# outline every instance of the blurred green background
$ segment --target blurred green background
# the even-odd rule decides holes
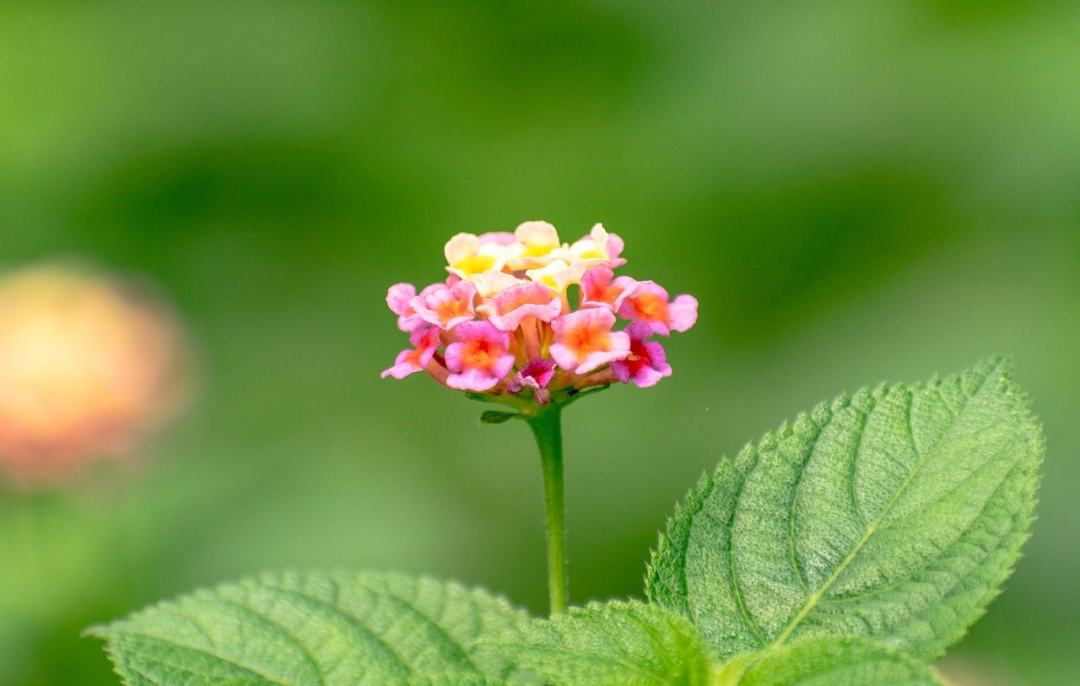
[[[8,0],[0,6],[0,263],[9,266],[70,255],[158,281],[182,313],[200,352],[201,390],[189,414],[158,442],[143,471],[103,474],[76,492],[0,501],[0,685],[115,684],[97,641],[79,638],[81,628],[193,587],[274,567],[349,566],[422,572],[486,585],[539,612],[545,601],[540,470],[525,426],[478,427],[476,406],[416,376],[400,383],[378,379],[404,342],[382,300],[395,281],[429,282],[441,277],[443,242],[454,232],[511,228],[524,219],[549,219],[572,241],[598,220],[627,240],[628,273],[700,297],[699,327],[669,343],[676,375],[648,392],[619,388],[576,406],[566,419],[571,582],[574,601],[640,594],[645,558],[673,504],[719,458],[818,401],[878,380],[918,380],[1008,351],[1046,426],[1048,450],[1036,532],[1007,590],[954,653],[970,684],[1077,684],[1080,546],[1076,509],[1080,423],[1080,4],[1011,1],[647,3],[610,0],[552,3],[285,0],[167,3]]]

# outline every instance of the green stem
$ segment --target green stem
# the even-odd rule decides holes
[[[561,424],[561,408],[552,403],[537,414],[526,418],[534,434],[540,454],[543,472],[547,531],[547,549],[550,608],[551,615],[562,613],[567,605],[566,543],[563,462]]]

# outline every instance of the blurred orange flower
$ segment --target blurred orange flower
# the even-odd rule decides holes
[[[95,462],[127,456],[151,430],[172,416],[181,404],[187,389],[184,339],[178,321],[164,305],[130,283],[83,268],[66,265],[46,265],[21,269],[0,278],[0,468],[14,483],[25,487],[64,479]]]

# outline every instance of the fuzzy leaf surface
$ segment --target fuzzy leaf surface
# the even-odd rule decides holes
[[[654,605],[632,602],[593,603],[583,608],[574,608],[549,620],[534,619],[522,628],[483,642],[484,646],[538,675],[544,683],[554,686],[705,686],[711,665],[696,630],[682,616]]]
[[[654,552],[645,581],[650,599],[685,615],[700,629],[711,649],[723,659],[814,634],[865,636],[928,660],[936,658],[980,616],[1011,571],[1032,522],[1043,437],[1026,400],[1010,380],[1010,361],[999,357],[958,375],[924,384],[881,386],[821,405],[746,448],[705,477],[678,508]]]
[[[940,682],[928,667],[896,651],[863,639],[848,637],[814,637],[737,658],[721,668],[713,682],[715,686],[943,686]]]
[[[501,684],[512,670],[505,662],[475,653],[471,647],[481,635],[504,632],[527,621],[526,615],[487,593],[436,580],[388,574],[335,572],[273,574],[201,591],[147,609],[117,623],[91,629],[88,633],[106,639],[106,650],[128,686],[207,686],[224,684],[250,686],[347,686],[401,684],[452,683],[442,675],[459,675],[457,682],[480,685]]]

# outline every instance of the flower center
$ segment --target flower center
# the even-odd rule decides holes
[[[466,343],[461,355],[463,366],[473,368],[487,370],[494,364],[496,356],[491,344],[487,341],[483,340],[477,340]]]
[[[609,350],[610,346],[610,333],[602,327],[585,325],[574,329],[568,337],[566,344],[580,356],[585,356],[592,352]]]
[[[617,286],[613,286],[609,285],[601,288],[597,299],[613,306],[618,297],[622,292],[623,289]]]
[[[606,259],[607,255],[603,252],[601,250],[599,245],[594,244],[589,247],[582,250],[578,253],[578,257],[583,260]]]
[[[437,305],[435,309],[437,315],[444,323],[456,317],[468,314],[468,309],[467,304],[459,300],[452,299],[441,302]]]
[[[493,268],[496,261],[495,256],[485,255],[473,255],[462,260],[453,265],[454,268],[462,271],[468,274],[478,274],[489,270]]]
[[[542,243],[530,243],[525,245],[524,256],[529,257],[542,257],[547,255],[560,246],[558,244]]]
[[[632,369],[637,369],[650,363],[648,351],[644,343],[636,339],[631,339],[630,352],[625,361]]]
[[[648,293],[644,293],[635,299],[635,306],[642,319],[649,321],[666,321],[668,317],[668,304],[664,299],[654,294]]]

